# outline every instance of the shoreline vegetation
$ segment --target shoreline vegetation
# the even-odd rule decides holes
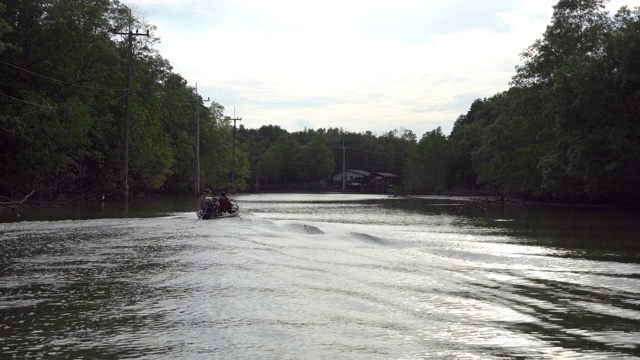
[[[203,188],[247,191],[329,191],[333,176],[344,168],[395,174],[400,180],[394,187],[398,194],[480,194],[493,203],[523,202],[591,206],[638,208],[640,197],[640,8],[623,7],[613,14],[604,11],[605,0],[558,0],[546,32],[521,54],[522,64],[517,66],[508,90],[470,103],[469,111],[456,119],[450,135],[438,128],[419,136],[409,129],[399,128],[382,134],[348,132],[341,128],[323,128],[289,132],[273,124],[254,129],[235,126],[232,118],[224,115],[224,106],[214,101],[206,107],[195,90],[156,49],[155,27],[129,11],[126,5],[116,0],[80,1],[41,0],[0,3],[0,185],[0,212],[32,206],[70,206],[86,201],[123,201],[125,192],[132,200],[157,195],[198,194]],[[132,85],[127,89],[128,48],[127,36],[118,35],[131,28],[145,35],[133,38]],[[198,155],[200,183],[193,174]],[[130,114],[130,126],[125,125],[126,114]],[[199,128],[193,118],[199,112]],[[131,96],[129,108],[125,98]]]

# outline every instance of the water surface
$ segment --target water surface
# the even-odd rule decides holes
[[[117,205],[52,214],[21,214],[30,221],[0,224],[0,358],[50,357],[89,358],[346,358],[545,358],[640,358],[640,230],[638,214],[589,209],[490,204],[453,198],[406,198],[382,196],[327,194],[238,195],[242,210],[241,217],[207,221],[196,219],[192,199],[160,199],[147,204],[134,202],[126,211]]]

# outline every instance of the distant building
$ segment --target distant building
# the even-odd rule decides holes
[[[362,170],[350,169],[343,173],[338,173],[333,176],[333,184],[335,189],[342,189],[342,180],[345,179],[346,190],[351,191],[356,191],[366,193],[394,193],[394,187],[397,183],[399,179],[397,175],[390,173],[383,172],[379,173],[372,173]]]
[[[396,175],[391,173],[376,173],[376,179],[380,180],[383,184],[390,185],[396,185],[399,180],[399,176]]]
[[[345,174],[345,180],[347,184],[354,184],[358,185],[366,183],[368,179],[372,177],[371,173],[362,170],[358,170],[348,169]],[[343,173],[338,173],[333,176],[333,180],[334,184],[337,183],[341,185],[342,183]]]

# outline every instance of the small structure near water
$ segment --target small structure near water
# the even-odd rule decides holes
[[[342,189],[343,176],[346,184],[346,191],[368,193],[394,193],[394,187],[397,183],[400,177],[392,173],[382,172],[370,172],[362,170],[352,169],[348,169],[343,173],[341,172],[333,175],[333,185],[335,189]]]

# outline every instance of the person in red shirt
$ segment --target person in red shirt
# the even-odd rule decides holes
[[[232,213],[232,204],[228,198],[226,197],[225,193],[221,193],[219,199],[218,197],[218,202],[220,206],[220,211],[221,213],[225,211],[230,213],[231,211]]]

